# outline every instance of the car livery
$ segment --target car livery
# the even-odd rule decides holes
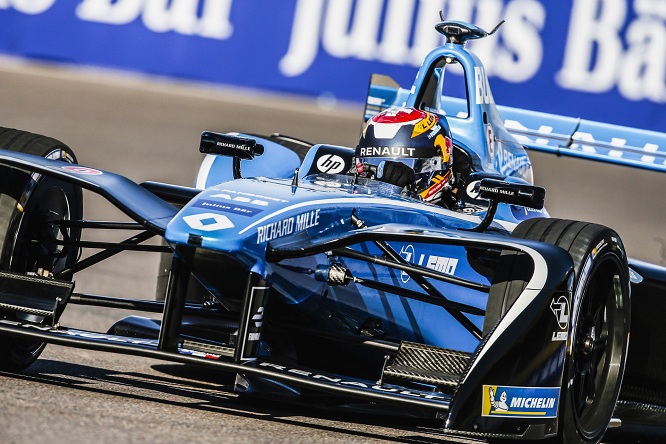
[[[281,135],[202,132],[199,150],[206,154],[193,188],[154,182],[135,183],[115,173],[77,164],[73,151],[57,140],[14,129],[0,129],[1,210],[4,220],[0,258],[0,369],[18,371],[30,366],[47,343],[138,355],[216,369],[237,375],[235,389],[245,396],[283,396],[326,407],[393,413],[441,420],[442,432],[495,440],[519,439],[564,442],[599,442],[608,432],[634,433],[633,425],[648,425],[651,432],[666,424],[666,377],[657,370],[664,362],[665,327],[651,315],[662,306],[661,290],[666,282],[666,269],[628,259],[622,241],[614,230],[597,224],[551,218],[543,207],[545,190],[534,185],[527,149],[663,172],[666,135],[496,106],[481,62],[464,44],[493,34],[468,23],[441,20],[435,27],[448,41],[428,54],[410,89],[372,82],[364,118],[395,105],[427,110],[446,119],[451,129],[456,206],[438,207],[391,185],[354,174],[354,148],[310,143]],[[74,274],[124,251],[161,255],[156,300],[120,298],[74,292]],[[157,319],[135,315],[120,319],[106,332],[91,332],[59,324],[68,303],[155,312]],[[123,221],[95,221],[84,218],[83,192],[98,194],[127,217]],[[463,69],[467,83],[458,98],[444,94],[446,69]],[[101,229],[130,232],[122,242],[85,241],[82,234]],[[100,251],[90,255],[79,254],[89,247]]]

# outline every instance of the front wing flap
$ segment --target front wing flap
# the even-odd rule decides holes
[[[134,182],[117,174],[81,165],[73,165],[32,155],[0,149],[0,165],[5,165],[48,176],[55,177],[66,182],[72,183],[101,195],[134,220],[146,227],[160,234],[164,234],[167,224],[177,212],[176,208]]]

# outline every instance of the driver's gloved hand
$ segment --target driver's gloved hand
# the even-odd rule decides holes
[[[402,188],[413,183],[415,180],[415,174],[412,168],[409,167],[400,162],[388,161],[381,161],[377,168],[376,179],[380,180],[387,183],[398,186]]]

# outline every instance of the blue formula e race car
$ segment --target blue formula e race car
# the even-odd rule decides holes
[[[0,368],[17,372],[32,364],[47,343],[136,355],[209,367],[236,375],[235,389],[250,396],[282,396],[318,405],[438,419],[444,432],[499,441],[514,439],[597,443],[610,431],[666,425],[665,329],[650,313],[663,307],[666,269],[627,259],[622,241],[612,229],[591,223],[550,218],[543,206],[544,189],[533,186],[528,149],[663,171],[665,135],[495,106],[481,61],[464,47],[466,42],[490,34],[467,23],[443,21],[435,27],[448,41],[428,54],[411,89],[402,89],[383,76],[372,79],[365,119],[395,105],[446,116],[452,137],[455,205],[443,208],[357,171],[355,148],[309,143],[280,135],[202,133],[200,148],[206,155],[193,188],[153,182],[135,183],[117,174],[77,164],[72,149],[54,139],[12,129],[0,131],[0,269]],[[79,272],[126,250],[160,255],[166,272],[158,277],[158,299],[137,300],[73,292],[73,277]],[[121,319],[105,332],[84,331],[58,322],[68,303],[156,312],[155,319],[135,315]],[[95,221],[84,218],[83,192],[98,194],[128,217],[123,221]],[[100,229],[128,230],[127,240],[115,243],[89,241],[88,233]],[[465,81],[455,95],[446,91],[445,70],[463,70]],[[80,250],[101,248],[99,252],[83,256]],[[145,243],[156,236],[163,244]]]

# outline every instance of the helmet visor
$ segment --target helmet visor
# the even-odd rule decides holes
[[[392,157],[361,157],[357,159],[357,163],[360,163],[365,166],[372,166],[378,169],[382,168],[385,161],[399,162],[411,168],[414,172],[417,178],[442,169],[442,160],[440,155],[428,158],[414,158]],[[382,177],[381,172],[377,176]],[[374,170],[374,168],[370,168],[369,170]]]

